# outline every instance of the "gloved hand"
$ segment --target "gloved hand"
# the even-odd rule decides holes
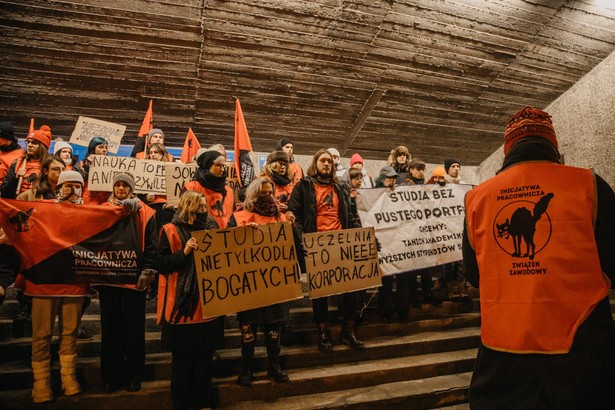
[[[121,201],[121,205],[123,206],[132,213],[136,213],[141,208],[141,204],[139,200],[136,198],[131,198]]]
[[[146,268],[142,270],[137,282],[136,289],[140,291],[146,290],[149,286],[155,279],[157,272],[155,269]]]

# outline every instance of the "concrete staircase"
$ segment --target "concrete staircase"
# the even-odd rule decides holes
[[[364,409],[382,408],[401,409],[467,409],[466,396],[480,335],[480,318],[477,301],[467,304],[445,302],[441,308],[423,304],[422,309],[412,308],[409,322],[403,323],[383,323],[375,311],[375,298],[365,311],[365,321],[358,332],[368,348],[364,351],[355,351],[339,343],[340,324],[332,301],[330,311],[335,352],[328,354],[320,353],[316,347],[316,332],[311,320],[311,304],[307,298],[292,303],[287,342],[290,346],[283,346],[281,361],[292,382],[279,384],[266,377],[267,361],[264,347],[257,348],[255,360],[256,380],[250,389],[235,385],[240,358],[240,337],[234,314],[226,318],[225,349],[221,349],[214,382],[218,390],[221,409],[334,409],[341,408]],[[10,288],[9,296],[0,309],[0,409],[52,408],[57,409],[92,409],[99,407],[120,409],[172,409],[169,396],[171,355],[161,349],[160,330],[155,322],[155,301],[147,301],[146,342],[147,352],[145,381],[141,392],[129,393],[123,390],[109,395],[102,392],[99,365],[100,333],[98,298],[94,297],[83,319],[83,326],[94,333],[93,340],[79,341],[79,377],[86,390],[80,396],[66,397],[61,394],[58,363],[54,360],[53,382],[56,399],[52,404],[32,405],[30,394],[32,382],[29,329],[14,328],[12,318],[18,307]],[[13,337],[20,331],[24,332],[23,337]],[[257,345],[265,345],[261,339]]]

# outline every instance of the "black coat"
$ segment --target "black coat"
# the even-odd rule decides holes
[[[316,198],[314,184],[314,180],[309,177],[305,177],[296,184],[293,190],[288,206],[288,211],[294,212],[295,220],[295,225],[300,234],[317,232],[316,213]],[[342,229],[360,228],[361,224],[351,210],[350,199],[347,190],[338,184],[334,184],[334,188],[339,198],[339,203],[338,214],[342,225]],[[302,271],[306,273],[305,261],[303,252],[298,252],[298,258]],[[297,249],[302,249],[302,241],[297,242]]]

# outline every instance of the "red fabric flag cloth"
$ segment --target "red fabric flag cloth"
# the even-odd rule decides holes
[[[141,126],[138,135],[138,137],[143,137],[147,135],[152,128],[153,130],[153,102],[154,101],[150,100],[149,105],[149,107],[145,115]]]
[[[234,154],[235,165],[240,186],[247,186],[255,177],[255,171],[251,156],[252,148],[247,129],[242,110],[238,97],[236,100],[235,125]]]
[[[140,272],[139,262],[142,255],[140,239],[133,216],[124,207],[92,205],[79,205],[46,201],[35,202],[0,199],[0,226],[4,231],[21,258],[20,272],[33,283],[135,283]]]
[[[193,132],[191,128],[189,128],[183,147],[181,155],[180,160],[183,164],[190,162],[196,153],[201,147],[201,146],[197,138]]]
[[[32,134],[34,131],[34,118],[31,118],[30,123],[30,125],[28,135]]]

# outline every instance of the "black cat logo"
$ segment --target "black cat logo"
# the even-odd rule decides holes
[[[212,205],[211,209],[213,214],[217,216],[225,216],[224,207],[223,201],[218,200]]]
[[[326,205],[330,208],[334,207],[333,206],[333,195],[331,194],[329,194],[324,198],[323,203]]]
[[[532,261],[536,254],[545,247],[551,233],[551,226],[550,219],[546,211],[551,200],[555,196],[552,192],[540,198],[535,204],[529,201],[520,201],[509,204],[500,211],[494,222],[494,233],[499,246],[513,257],[523,258],[528,257]],[[547,216],[544,221],[548,222],[548,234],[545,241],[544,231],[543,233],[539,249],[537,251],[535,237],[537,230],[537,224],[543,215]],[[534,205],[532,212],[524,206],[519,206],[517,202],[522,202]],[[508,239],[512,239],[513,245],[513,250],[505,243]],[[507,217],[503,223],[497,223],[498,219],[502,217]],[[525,241],[525,252],[522,256],[522,245]],[[512,211],[512,215],[506,216]]]
[[[8,220],[9,223],[16,232],[25,232],[32,228],[34,224],[34,221],[30,220],[30,218],[33,212],[34,208],[32,208],[27,211],[14,211],[8,214]]]

